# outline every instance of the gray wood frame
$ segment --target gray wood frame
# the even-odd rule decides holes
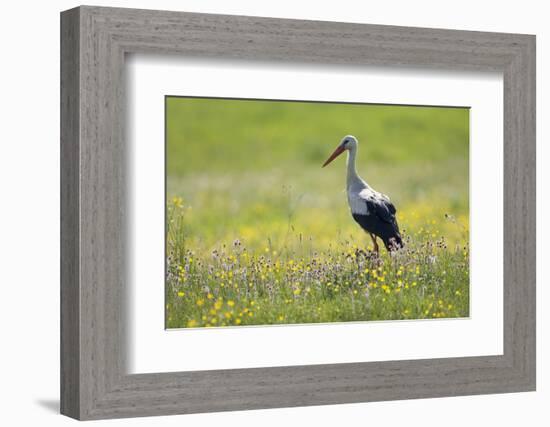
[[[475,394],[528,391],[535,389],[535,36],[525,35],[337,23],[82,6],[61,13],[61,413],[79,419],[92,419],[299,406]],[[125,337],[126,235],[124,106],[125,100],[124,67],[125,53],[164,53],[198,57],[236,58],[331,64],[411,66],[456,70],[490,70],[504,73],[504,355],[493,356],[205,371],[127,375],[125,368]]]

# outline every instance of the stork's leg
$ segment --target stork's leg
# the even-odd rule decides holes
[[[376,235],[372,234],[374,233],[369,233],[370,236],[373,242],[373,247],[374,251],[378,254],[379,252],[379,247],[377,243],[377,240]]]

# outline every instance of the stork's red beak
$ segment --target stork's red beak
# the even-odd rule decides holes
[[[323,167],[324,167],[334,160],[337,157],[345,151],[345,147],[344,149],[342,145],[339,145],[331,155],[322,166]]]

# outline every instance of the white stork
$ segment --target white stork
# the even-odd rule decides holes
[[[347,164],[347,178],[346,187],[349,206],[354,219],[372,238],[375,252],[379,251],[377,237],[381,238],[387,250],[392,251],[401,248],[403,244],[395,216],[396,210],[389,197],[373,189],[357,174],[355,164],[358,147],[358,140],[353,136],[347,135],[323,165],[324,168],[344,151],[348,151]]]

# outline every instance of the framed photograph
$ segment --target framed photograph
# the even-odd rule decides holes
[[[82,420],[374,401],[535,390],[535,36],[477,32],[82,6],[61,13],[61,413]]]

